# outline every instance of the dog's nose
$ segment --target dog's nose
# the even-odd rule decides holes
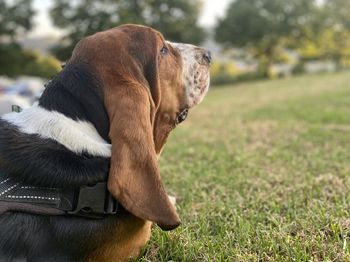
[[[205,61],[209,64],[210,64],[212,59],[211,52],[209,51],[204,51],[203,57]]]

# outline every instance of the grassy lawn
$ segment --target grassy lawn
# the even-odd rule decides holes
[[[213,87],[202,104],[190,111],[189,117],[170,137],[160,163],[163,179],[169,193],[177,196],[177,208],[184,224],[174,231],[166,233],[154,226],[152,238],[140,261],[346,261],[350,260],[350,72],[325,75],[308,76],[279,80],[257,82],[217,88]]]

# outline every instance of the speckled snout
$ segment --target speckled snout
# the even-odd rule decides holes
[[[200,103],[203,99],[207,92],[209,88],[210,80],[210,75],[209,71],[210,65],[212,59],[210,51],[204,49],[193,45],[188,44],[174,43],[169,43],[179,52],[182,58],[183,82],[187,99],[188,107],[190,108]]]

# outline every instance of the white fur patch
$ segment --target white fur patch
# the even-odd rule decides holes
[[[202,101],[208,90],[210,81],[209,68],[208,64],[203,63],[203,55],[204,49],[194,46],[195,45],[176,43],[168,42],[171,46],[178,50],[182,58],[183,72],[183,81],[185,89],[188,105],[190,108],[198,104]]]
[[[109,157],[111,156],[111,145],[106,142],[98,133],[94,126],[90,123],[85,121],[76,121],[56,111],[49,111],[37,105],[35,105],[26,109],[19,113],[15,113],[15,112],[3,115],[1,118],[18,127],[21,132],[29,134],[37,134],[42,137],[52,139],[63,145],[73,152],[79,153],[86,152],[94,156]]]

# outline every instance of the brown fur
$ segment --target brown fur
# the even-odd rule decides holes
[[[176,115],[185,107],[185,97],[181,74],[181,59],[179,53],[167,45],[163,37],[159,32],[147,27],[131,25],[125,25],[107,31],[98,33],[82,40],[77,44],[69,63],[85,63],[95,67],[102,80],[105,104],[110,122],[110,129],[109,136],[112,142],[112,153],[108,187],[110,191],[129,213],[126,217],[120,219],[109,240],[105,243],[89,257],[89,261],[125,261],[132,257],[137,257],[141,249],[146,243],[150,237],[151,221],[155,222],[164,229],[169,230],[175,228],[181,223],[174,207],[170,202],[161,181],[157,160],[170,132],[175,126]],[[168,46],[169,52],[166,56],[161,56],[160,51],[163,46]]]
[[[152,223],[135,217],[131,215],[120,220],[115,229],[111,234],[110,239],[99,248],[92,253],[89,257],[87,261],[92,262],[101,261],[112,261],[116,262],[123,261],[127,261],[131,258],[136,258],[139,256],[140,252],[145,245],[148,241],[150,237],[151,231],[151,227]]]

